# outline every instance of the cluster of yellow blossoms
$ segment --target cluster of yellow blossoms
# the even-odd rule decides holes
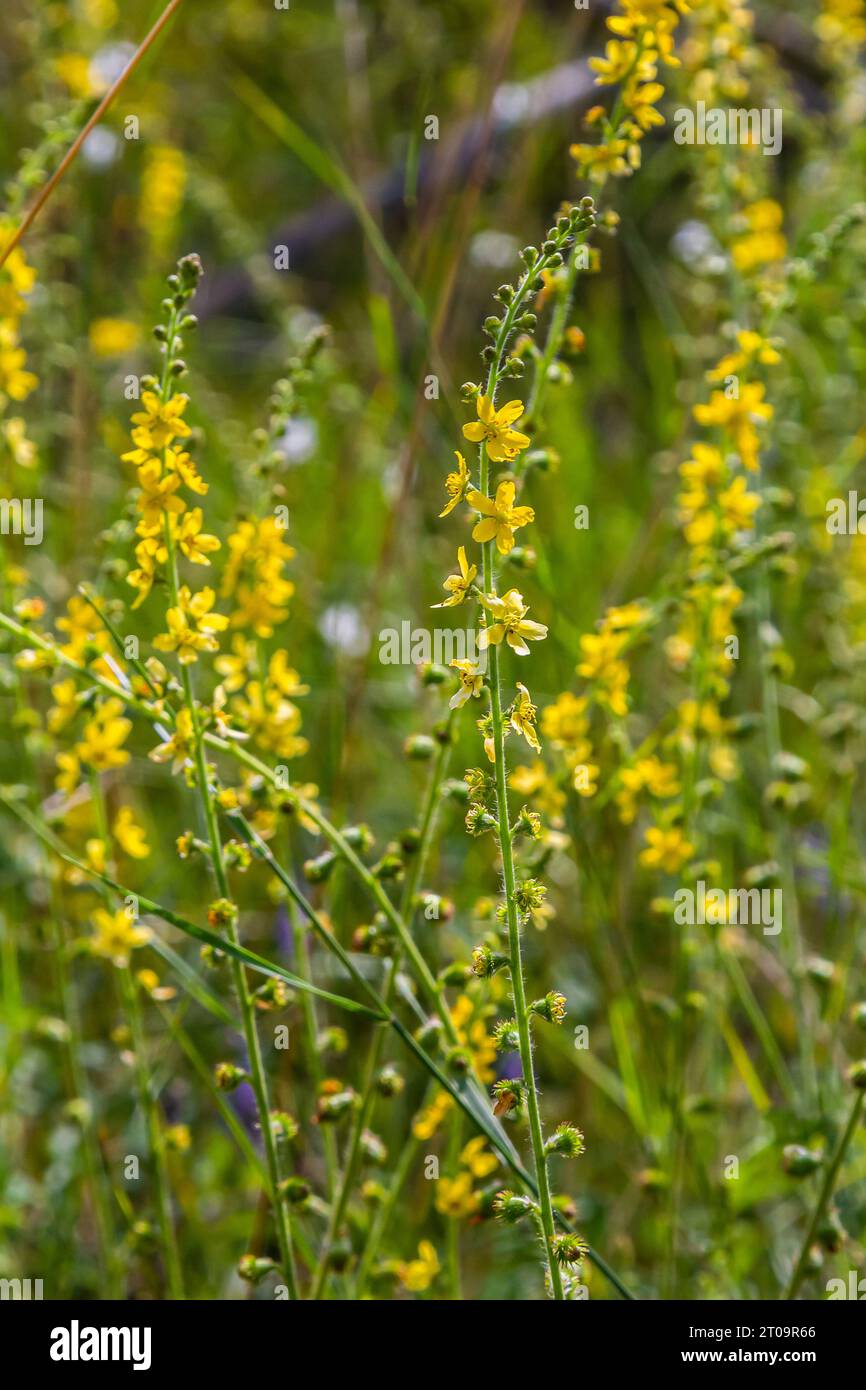
[[[132,441],[135,447],[121,457],[136,466],[140,491],[136,503],[140,518],[135,531],[140,538],[136,548],[137,567],[128,576],[128,583],[139,592],[133,607],[139,606],[150,593],[157,570],[168,562],[170,544],[194,564],[210,565],[209,555],[218,549],[220,544],[217,538],[202,531],[203,513],[201,506],[188,509],[186,500],[179,494],[183,486],[199,497],[207,493],[208,485],[200,476],[189,454],[175,442],[190,437],[191,428],[183,418],[188,402],[187,395],[179,394],[165,400],[149,389],[142,394],[142,410],[133,415]],[[181,659],[194,660],[195,656],[187,656]],[[178,608],[176,617],[182,616]]]
[[[25,421],[17,415],[6,416],[9,404],[23,402],[38,385],[37,377],[27,369],[26,354],[20,343],[20,322],[27,309],[27,296],[35,284],[35,271],[27,262],[21,248],[15,248],[8,257],[0,272],[0,454],[6,454],[13,465],[31,468],[35,461],[35,449],[27,434]],[[10,234],[10,228],[0,222],[0,248],[4,247]]]
[[[628,176],[641,166],[640,143],[647,132],[665,121],[656,107],[666,88],[657,80],[660,63],[668,67],[679,67],[679,60],[674,54],[674,31],[681,15],[688,12],[687,0],[621,0],[619,13],[607,17],[607,28],[616,36],[607,42],[604,57],[590,59],[590,66],[596,73],[596,83],[603,86],[620,85],[618,96],[611,113],[600,105],[593,106],[583,119],[590,129],[599,129],[601,138],[597,144],[577,143],[571,147],[571,153],[578,163],[579,173],[603,184],[609,176]]]
[[[515,532],[535,520],[532,507],[515,505],[517,483],[511,478],[500,480],[492,497],[470,486],[469,472],[464,456],[456,450],[457,469],[446,477],[447,502],[440,516],[448,515],[463,500],[478,516],[471,538],[481,545],[494,541],[498,554],[508,556],[515,546]],[[512,464],[529,445],[529,437],[514,427],[525,410],[521,400],[512,400],[497,409],[487,395],[479,393],[476,398],[476,420],[463,425],[463,436],[484,448],[491,463]],[[480,652],[504,642],[518,655],[528,655],[528,642],[542,640],[547,634],[547,627],[527,618],[528,608],[521,593],[513,588],[502,594],[476,592],[479,601],[489,616],[479,635]],[[478,576],[478,566],[469,562],[463,545],[457,551],[458,570],[442,583],[448,597],[434,607],[454,607],[462,604],[472,591]],[[484,688],[483,666],[480,662],[459,658],[451,662],[461,682],[450,703],[454,709],[481,695]],[[518,684],[517,695],[510,713],[510,727],[525,736],[533,748],[540,748],[534,728],[535,710],[526,687]],[[493,758],[492,739],[484,742],[491,762]]]

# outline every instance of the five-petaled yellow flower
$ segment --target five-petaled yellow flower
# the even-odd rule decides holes
[[[108,959],[120,967],[128,965],[131,950],[145,944],[150,938],[150,933],[147,928],[136,926],[126,907],[112,914],[102,907],[95,909],[92,915],[92,921],[96,930],[88,945],[92,953]]]
[[[483,651],[490,645],[499,645],[504,639],[517,655],[528,655],[529,649],[525,642],[543,640],[547,635],[548,627],[525,618],[528,608],[518,590],[510,588],[504,595],[486,596],[481,600],[495,621],[480,632],[479,645]]]
[[[460,685],[458,689],[449,701],[449,707],[453,709],[460,708],[471,698],[480,697],[483,687],[484,676],[483,669],[471,660],[455,658],[451,660],[450,665],[458,671],[460,678]]]
[[[486,443],[488,456],[492,462],[512,461],[520,452],[528,447],[531,439],[511,426],[520,418],[524,411],[523,402],[514,399],[497,410],[489,397],[482,395],[475,400],[479,420],[463,425],[463,436],[475,443]]]
[[[411,1261],[399,1264],[397,1270],[401,1283],[409,1292],[424,1292],[429,1288],[441,1268],[435,1249],[430,1241],[422,1240],[418,1246],[418,1257]]]
[[[469,474],[465,459],[460,451],[454,450],[457,461],[457,470],[448,474],[445,484],[449,499],[444,508],[440,513],[440,517],[446,516],[455,508],[465,495],[469,482]]]
[[[134,428],[131,433],[133,441],[141,450],[157,453],[163,450],[176,438],[188,437],[191,433],[190,427],[182,418],[189,400],[185,394],[179,394],[165,402],[160,401],[158,395],[151,391],[144,391],[141,400],[143,410],[136,413],[131,417]],[[140,462],[138,458],[130,458],[134,462]],[[131,455],[123,455],[124,459],[129,459]]]
[[[178,606],[169,608],[166,615],[168,632],[154,638],[154,646],[160,651],[176,651],[180,662],[185,665],[196,661],[200,651],[217,651],[219,645],[216,634],[228,627],[228,618],[221,614],[211,612],[215,599],[215,592],[207,586],[193,596],[187,586],[182,586],[178,595]]]
[[[477,565],[468,565],[465,548],[460,546],[457,553],[459,573],[448,576],[442,585],[450,596],[440,603],[432,606],[436,608],[459,605],[463,602],[469,589],[477,576]]]
[[[521,734],[536,752],[541,752],[541,747],[535,726],[537,712],[528,690],[523,684],[518,682],[517,687],[518,694],[511,708],[510,719],[511,726],[517,733]]]
[[[81,742],[75,746],[74,752],[80,761],[96,771],[102,771],[121,766],[129,761],[130,754],[121,747],[132,728],[131,721],[123,716],[123,704],[120,699],[110,698],[100,704],[85,726]]]
[[[467,492],[467,501],[472,508],[482,514],[482,518],[475,526],[472,535],[477,542],[482,543],[495,539],[498,551],[502,554],[508,554],[514,546],[514,531],[534,521],[534,510],[527,506],[514,506],[516,487],[513,481],[507,480],[499,483],[494,500],[475,490]]]

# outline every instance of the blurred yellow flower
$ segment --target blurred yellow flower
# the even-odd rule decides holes
[[[123,355],[136,346],[140,339],[140,331],[137,325],[130,321],[118,318],[106,317],[92,321],[89,331],[89,345],[97,357],[110,357]]]
[[[130,807],[124,806],[118,811],[112,826],[113,833],[123,852],[131,858],[142,859],[149,856],[150,851],[143,828],[135,820],[134,815]]]
[[[119,967],[127,966],[131,951],[146,944],[151,937],[148,929],[135,924],[127,909],[124,908],[112,913],[101,907],[94,910],[91,920],[96,930],[88,945],[92,953],[110,960]]]

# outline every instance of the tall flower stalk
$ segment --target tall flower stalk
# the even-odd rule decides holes
[[[573,245],[585,242],[595,221],[593,200],[588,197],[559,217],[540,248],[526,247],[521,256],[525,269],[515,285],[502,285],[495,296],[503,309],[501,317],[491,316],[484,325],[493,342],[482,353],[488,367],[484,388],[468,385],[463,394],[475,402],[478,419],[463,428],[464,437],[478,444],[478,488],[473,491],[462,455],[458,454],[458,472],[449,475],[447,513],[463,499],[480,517],[472,533],[481,548],[481,585],[476,586],[477,566],[468,564],[463,547],[458,554],[459,573],[446,580],[447,606],[456,606],[473,591],[484,609],[485,621],[479,633],[479,648],[489,659],[486,676],[480,662],[455,661],[462,682],[454,700],[459,705],[488,692],[489,714],[479,721],[488,760],[493,764],[492,788],[487,792],[488,776],[477,770],[468,775],[471,802],[466,825],[472,834],[495,828],[501,863],[504,920],[507,930],[507,951],[504,955],[483,943],[473,954],[475,972],[483,977],[508,968],[515,1016],[506,1033],[517,1042],[523,1081],[497,1083],[497,1108],[501,1113],[526,1103],[538,1204],[530,1203],[540,1231],[550,1292],[556,1300],[566,1295],[560,1265],[577,1265],[585,1249],[577,1237],[557,1236],[533,1055],[532,1020],[536,1014],[559,1023],[564,1013],[564,998],[554,993],[530,1004],[527,994],[521,930],[531,911],[543,901],[544,887],[532,878],[518,883],[508,792],[506,732],[520,732],[535,749],[539,746],[534,727],[535,711],[527,688],[519,682],[517,696],[506,711],[503,704],[501,652],[505,644],[520,657],[528,654],[527,641],[543,640],[548,629],[526,617],[528,609],[517,590],[498,591],[497,556],[506,556],[514,549],[514,532],[535,520],[531,507],[515,506],[516,484],[509,478],[495,480],[490,465],[511,465],[531,441],[515,427],[524,411],[522,401],[512,401],[497,409],[497,394],[503,382],[522,373],[522,358],[508,353],[513,335],[536,327],[530,304],[544,284],[544,275],[559,268]],[[522,1201],[505,1194],[499,1204],[499,1212],[507,1219],[525,1209]],[[536,834],[535,822],[528,822],[528,833]]]
[[[188,758],[193,763],[195,787],[207,831],[208,854],[219,896],[208,916],[222,927],[231,943],[238,946],[237,910],[232,901],[212,781],[204,745],[203,711],[196,700],[191,669],[199,651],[215,651],[219,645],[215,634],[228,626],[228,619],[212,611],[214,594],[207,588],[194,595],[178,581],[178,548],[193,562],[208,564],[207,556],[219,543],[201,531],[201,508],[187,512],[176,498],[182,481],[199,495],[207,490],[187,454],[172,446],[174,438],[187,436],[190,428],[181,421],[186,398],[174,396],[174,385],[186,368],[178,354],[182,347],[181,330],[190,331],[196,320],[186,311],[202,272],[197,256],[181,260],[177,275],[171,277],[167,322],[156,331],[164,349],[164,365],[157,391],[148,399],[132,440],[138,446],[128,457],[138,468],[143,490],[139,506],[143,513],[138,533],[143,537],[136,551],[140,568],[129,577],[142,599],[149,592],[159,565],[163,565],[171,602],[167,617],[169,630],[154,642],[159,649],[178,653],[183,699],[169,753],[156,755]],[[282,1193],[279,1154],[270,1112],[269,1091],[251,992],[243,965],[232,957],[231,971],[240,1013],[252,1087],[264,1149],[281,1266],[291,1299],[298,1294],[290,1221]]]

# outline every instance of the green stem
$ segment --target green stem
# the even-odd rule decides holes
[[[353,1117],[346,1157],[337,1197],[333,1203],[313,1290],[312,1298],[321,1298],[327,1273],[329,1254],[341,1228],[360,1165],[364,1129],[370,1124],[376,1097],[375,1085],[387,1031],[379,1026],[374,1032],[366,1063],[359,1105]],[[441,787],[451,749],[451,732],[455,712],[450,711],[446,727],[430,772],[423,804],[418,845],[407,872],[402,892],[399,914],[410,930],[413,918],[413,904],[432,838]],[[400,958],[397,951],[389,963],[382,996],[385,1005],[390,1011],[393,1001]]]
[[[327,1228],[310,1296],[314,1301],[322,1298],[328,1273],[330,1253],[342,1227],[363,1156],[363,1135],[370,1122],[376,1097],[375,1084],[387,1029],[384,1025],[377,1025],[367,1056],[360,1102],[354,1116],[337,1197],[332,1204]],[[386,978],[381,997],[385,1007],[389,1009],[393,1001],[396,959],[388,960]]]
[[[371,1225],[358,1267],[353,1296],[355,1300],[360,1300],[365,1293],[373,1263],[385,1234],[401,1192],[417,1155],[421,1143],[412,1135],[404,1145],[391,1179],[391,1183],[384,1201],[377,1210]],[[428,1098],[433,1094],[432,1085],[427,1092]]]
[[[121,997],[132,1036],[137,1084],[151,1149],[159,1226],[170,1298],[175,1301],[184,1297],[180,1262],[171,1205],[170,1188],[162,1123],[148,1065],[145,1036],[135,984],[128,961],[119,968]],[[90,782],[97,832],[106,849],[106,855],[111,863],[111,839],[102,785],[98,771],[91,770]]]
[[[145,1118],[152,1157],[157,1210],[170,1299],[182,1300],[184,1296],[180,1262],[172,1215],[162,1122],[153,1090],[147,1063],[145,1034],[135,985],[128,963],[119,968],[120,990],[132,1036],[136,1075],[140,1101]]]
[[[866,1092],[858,1091],[852,1106],[847,1124],[825,1176],[813,1214],[801,1250],[785,1295],[786,1300],[794,1299],[806,1274],[810,1253],[817,1231],[833,1193],[837,1178],[848,1148],[858,1126],[866,1097]]]
[[[235,992],[239,1003],[251,1078],[265,1153],[281,1264],[290,1299],[295,1300],[298,1296],[291,1231],[286,1206],[280,1191],[281,1175],[277,1141],[271,1124],[268,1086],[255,1017],[255,1012],[244,965],[234,957],[230,964]],[[219,895],[230,902],[231,898],[217,815],[208,771],[201,723],[188,664],[180,663],[184,700],[192,724],[197,791],[205,821],[210,849],[210,858]],[[177,559],[169,513],[164,513],[164,534],[168,560],[167,568],[172,604],[178,606],[179,589]],[[179,311],[172,309],[167,326],[164,367],[161,380],[160,397],[165,402],[171,395],[170,371]],[[240,945],[236,916],[230,913],[225,932],[234,945]]]

